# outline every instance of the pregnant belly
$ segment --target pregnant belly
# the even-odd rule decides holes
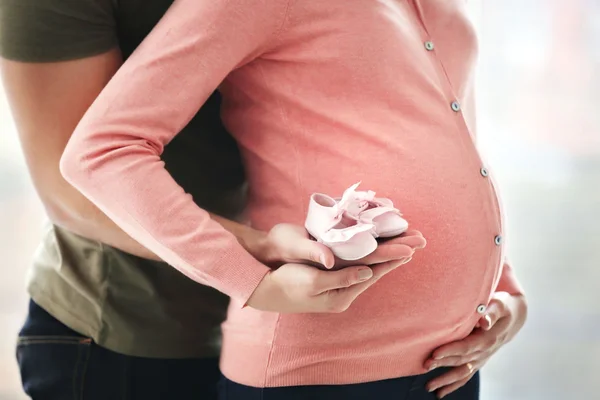
[[[388,274],[360,296],[345,313],[337,314],[287,315],[281,317],[278,326],[278,343],[283,345],[302,346],[307,345],[340,345],[341,338],[349,338],[353,341],[370,341],[401,340],[418,336],[446,336],[451,333],[465,328],[465,324],[473,324],[477,317],[477,309],[480,304],[486,304],[498,270],[501,256],[493,241],[492,229],[470,227],[458,233],[443,224],[431,223],[420,226],[428,240],[427,248],[417,253],[409,263]],[[466,228],[458,224],[457,229]]]
[[[378,196],[391,198],[409,223],[409,229],[420,230],[428,241],[427,247],[417,252],[410,263],[388,274],[358,298],[346,312],[339,314],[315,315],[282,315],[277,324],[277,343],[284,345],[300,346],[313,345],[337,345],[341,337],[356,340],[376,340],[380,337],[400,338],[413,335],[434,335],[475,323],[479,304],[486,304],[500,268],[502,256],[502,221],[496,194],[488,173],[481,173],[483,163],[470,141],[440,135],[438,137],[414,135],[402,141],[387,140],[385,147],[376,142],[361,142],[360,151],[330,153],[325,158],[320,148],[308,149],[299,156],[279,159],[278,164],[284,167],[273,170],[266,157],[253,159],[249,171],[251,195],[248,211],[255,227],[266,230],[280,222],[304,223],[310,193],[321,192],[336,196],[353,183],[360,181],[362,190],[375,190]],[[432,152],[431,140],[437,140],[438,151]]]
[[[341,339],[371,341],[400,340],[417,335],[448,337],[449,333],[469,329],[477,318],[477,309],[480,304],[486,304],[501,263],[502,251],[495,238],[502,233],[501,218],[495,192],[491,182],[480,175],[478,170],[467,170],[444,178],[435,176],[439,171],[430,171],[429,179],[398,182],[391,189],[385,180],[371,177],[365,179],[365,189],[375,189],[383,196],[392,198],[409,222],[410,228],[420,230],[428,241],[427,247],[417,252],[410,263],[401,267],[387,275],[359,297],[347,311],[341,314],[281,315],[278,324],[277,344],[293,346],[322,345],[342,346]],[[295,222],[302,223],[304,210],[297,218]],[[281,218],[278,212],[273,212],[277,219]]]

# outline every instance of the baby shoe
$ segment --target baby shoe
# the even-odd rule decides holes
[[[385,198],[376,198],[374,191],[356,191],[356,188],[361,184],[358,182],[345,191],[343,197],[337,202],[345,211],[343,221],[344,224],[349,225],[351,220],[361,223],[374,225],[374,236],[377,237],[387,238],[397,236],[405,232],[408,228],[408,222],[402,218],[401,213],[394,206],[392,200]]]
[[[371,223],[365,223],[361,220],[344,217],[345,211],[344,206],[350,203],[337,202],[328,195],[316,193],[311,196],[305,226],[308,232],[319,242],[328,246],[337,257],[344,260],[354,260],[361,259],[376,250],[377,244],[374,235],[375,226]]]

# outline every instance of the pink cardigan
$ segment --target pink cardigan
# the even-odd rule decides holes
[[[473,68],[476,55],[476,38],[465,14],[464,0],[210,0],[177,0],[166,16],[107,86],[81,122],[68,145],[61,166],[64,175],[129,234],[190,278],[216,288],[233,297],[228,320],[224,325],[222,372],[233,381],[252,386],[272,386],[357,383],[423,373],[423,361],[436,346],[465,337],[473,328],[494,291],[521,292],[510,267],[504,262],[504,229],[499,202],[488,168],[476,150],[473,89]],[[247,213],[254,227],[265,230],[280,222],[303,223],[310,194],[315,191],[335,194],[357,181],[397,204],[413,228],[423,231],[429,246],[406,265],[385,277],[361,296],[345,314],[281,315],[241,307],[268,270],[243,250],[235,238],[196,206],[165,170],[160,157],[163,148],[191,118],[219,83],[224,99],[222,114],[227,127],[241,145],[251,190]]]

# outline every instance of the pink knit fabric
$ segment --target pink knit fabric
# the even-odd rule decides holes
[[[467,336],[480,316],[477,311],[497,288],[518,294],[520,289],[509,266],[504,264],[501,209],[493,184],[476,149],[473,89],[473,67],[476,56],[476,37],[465,15],[465,0],[177,0],[162,21],[117,74],[84,117],[68,145],[61,166],[64,176],[120,225],[129,234],[192,279],[212,286],[234,297],[228,320],[224,325],[223,373],[234,381],[253,386],[272,386],[357,383],[423,373],[422,363],[436,346]],[[223,119],[243,150],[251,191],[247,213],[254,227],[265,230],[282,221],[303,225],[311,192],[340,193],[355,181],[396,203],[413,228],[421,230],[429,243],[410,263],[386,276],[362,295],[345,314],[281,315],[241,307],[268,270],[241,248],[236,239],[196,206],[164,169],[160,156],[163,149],[222,81]]]

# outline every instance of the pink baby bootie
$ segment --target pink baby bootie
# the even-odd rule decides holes
[[[400,213],[389,199],[375,198],[375,192],[356,192],[359,182],[345,191],[341,199],[337,200],[325,194],[316,193],[311,196],[308,213],[305,223],[305,228],[315,239],[329,247],[338,258],[345,260],[355,260],[363,258],[373,252],[377,247],[376,237],[393,237],[405,232],[409,224],[402,218]]]
[[[319,242],[328,246],[337,257],[344,260],[356,260],[362,258],[371,253],[377,248],[377,242],[372,233],[375,227],[371,224],[365,224],[359,221],[343,218],[345,210],[332,198],[324,194],[316,193],[311,196],[308,213],[305,223],[305,227],[310,234]]]
[[[408,222],[402,218],[400,211],[396,208],[391,200],[386,198],[377,198],[374,191],[358,191],[354,190],[360,185],[360,182],[347,189],[340,201],[344,201],[346,197],[349,204],[345,206],[345,218],[352,219],[367,224],[373,224],[375,227],[375,237],[388,238],[400,235],[408,229]]]

